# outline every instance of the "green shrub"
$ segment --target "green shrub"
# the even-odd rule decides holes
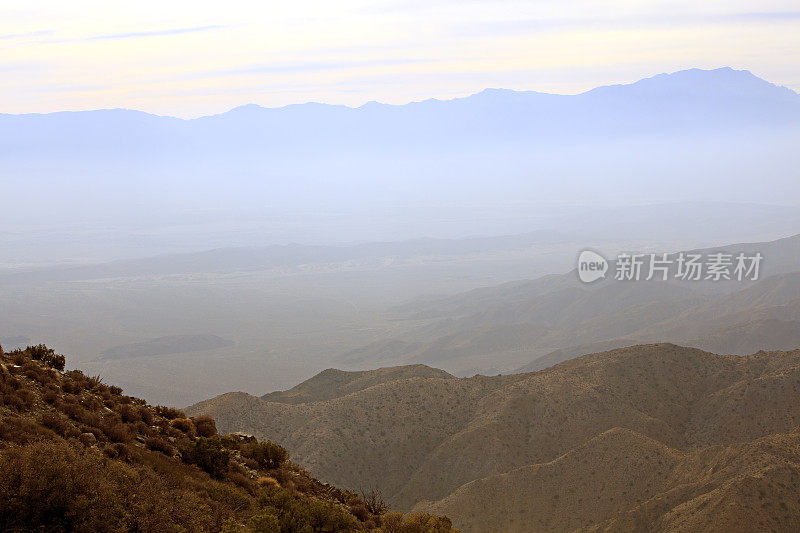
[[[279,519],[275,516],[269,513],[263,511],[250,518],[248,522],[248,531],[252,533],[281,533],[281,528]]]
[[[268,440],[260,442],[257,441],[244,443],[240,447],[241,456],[254,461],[262,468],[275,469],[280,467],[283,463],[289,459],[289,454],[286,449]]]
[[[189,444],[184,446],[181,452],[184,461],[197,466],[210,475],[215,478],[221,478],[228,466],[230,459],[230,455],[228,451],[224,449],[219,438],[208,438],[200,437]]]

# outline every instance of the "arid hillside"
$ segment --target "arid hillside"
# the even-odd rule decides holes
[[[575,272],[481,288],[452,295],[419,299],[393,308],[387,316],[408,327],[391,337],[381,338],[341,354],[339,358],[343,366],[430,364],[459,376],[536,371],[580,355],[639,344],[668,342],[718,353],[745,355],[761,350],[784,350],[800,348],[800,274],[796,258],[800,252],[800,235],[774,241],[734,245],[688,252],[703,255],[718,253],[762,253],[764,257],[757,280],[682,281],[672,271],[666,280],[618,281],[614,279],[614,264],[605,279],[589,284],[580,282]]]
[[[180,532],[271,533],[355,531],[383,531],[397,533],[452,533],[451,522],[445,517],[391,513],[377,493],[341,490],[310,477],[301,467],[290,461],[288,452],[277,444],[245,435],[219,435],[214,420],[206,416],[188,418],[175,408],[147,405],[143,400],[122,394],[121,389],[75,370],[64,372],[65,358],[42,345],[5,353],[0,347],[0,532]]]
[[[404,379],[419,377],[424,378],[454,378],[449,373],[423,365],[409,365],[398,367],[392,367],[369,371],[354,371],[348,372],[335,369],[328,369],[308,380],[287,391],[281,391],[267,394],[261,397],[264,400],[274,402],[296,404],[333,399],[383,383]]]
[[[578,528],[623,531],[707,529],[713,523],[723,530],[733,523],[786,530],[797,526],[800,513],[797,485],[800,461],[800,352],[761,352],[748,356],[724,356],[669,344],[630,347],[577,358],[539,372],[507,376],[462,378],[414,378],[385,382],[332,400],[286,405],[238,393],[228,394],[190,407],[188,414],[211,414],[225,431],[244,431],[271,438],[292,449],[316,477],[348,487],[369,486],[381,490],[393,504],[402,508],[446,513],[465,531],[570,531]]]

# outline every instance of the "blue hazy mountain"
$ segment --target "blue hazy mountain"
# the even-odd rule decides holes
[[[311,103],[274,108],[245,105],[217,115],[185,120],[128,110],[107,110],[0,116],[0,183],[8,198],[36,199],[42,211],[55,217],[79,211],[86,216],[135,216],[144,210],[154,215],[185,210],[228,212],[304,207],[333,210],[367,206],[379,212],[385,205],[500,206],[526,202],[623,204],[680,201],[738,201],[795,204],[800,196],[800,94],[772,84],[746,71],[723,68],[662,74],[630,84],[600,87],[576,96],[488,89],[468,97],[393,105],[371,102],[357,108]],[[5,216],[21,214],[12,201]]]

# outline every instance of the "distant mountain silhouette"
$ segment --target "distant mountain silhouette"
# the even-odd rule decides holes
[[[185,120],[121,109],[0,116],[0,172],[7,176],[26,175],[8,194],[29,195],[45,186],[60,193],[54,211],[92,199],[93,210],[119,216],[120,208],[130,211],[132,203],[121,201],[148,192],[136,209],[150,205],[218,208],[221,202],[236,202],[237,207],[316,205],[348,206],[401,205],[408,201],[488,203],[529,198],[545,201],[603,200],[609,202],[711,199],[730,201],[784,201],[800,192],[791,172],[799,164],[796,147],[800,122],[800,95],[743,71],[724,68],[712,70],[695,69],[655,76],[631,84],[602,87],[572,96],[491,88],[467,97],[392,105],[371,102],[358,108],[309,102],[272,109],[248,104],[217,115]]]

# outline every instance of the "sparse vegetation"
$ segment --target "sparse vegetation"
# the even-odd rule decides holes
[[[75,370],[63,372],[62,360],[52,350],[40,345],[0,356],[0,531],[96,532],[100,531],[205,532],[247,533],[256,532],[377,531],[440,532],[452,529],[433,529],[413,518],[393,518],[385,523],[382,513],[369,512],[370,505],[355,494],[319,483],[289,461],[289,453],[276,443],[238,435],[218,435],[214,420],[207,416],[188,418],[180,410],[165,406],[151,407],[140,399],[122,395],[122,390]],[[424,529],[397,529],[396,522],[405,525]]]

